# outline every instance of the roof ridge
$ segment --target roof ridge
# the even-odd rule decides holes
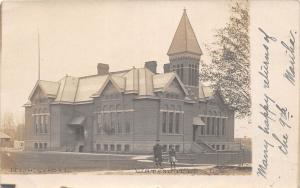
[[[80,79],[78,78],[77,82],[76,89],[73,101],[74,103],[76,100],[77,94],[79,86]]]

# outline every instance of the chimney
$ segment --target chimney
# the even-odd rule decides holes
[[[148,69],[152,72],[156,74],[157,72],[156,73],[157,66],[157,62],[155,61],[149,61],[145,62],[145,63],[144,67]]]
[[[168,64],[164,64],[164,73],[166,73],[170,72],[170,63],[166,63]]]
[[[107,64],[102,63],[98,63],[97,67],[98,75],[104,75],[109,73],[109,65]]]

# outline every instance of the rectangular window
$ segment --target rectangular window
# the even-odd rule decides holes
[[[183,64],[181,64],[180,75],[181,80],[183,81]]]
[[[216,120],[217,126],[216,124],[217,128],[216,126],[216,133],[218,137],[220,134],[220,123],[219,125],[220,120],[218,117]]]
[[[222,135],[225,135],[225,119],[222,119]]]
[[[97,116],[97,132],[100,133],[102,129],[102,114],[98,113]]]
[[[115,134],[116,130],[115,132],[116,128],[116,114],[117,113],[113,112],[111,114],[111,134]]]
[[[108,151],[108,144],[104,144],[104,151]]]
[[[100,152],[101,150],[101,144],[97,144],[96,146],[97,152]]]
[[[127,134],[130,133],[130,122],[128,120],[125,125],[125,131]]]
[[[115,151],[115,146],[116,145],[112,144],[110,146],[110,151]]]
[[[178,145],[175,146],[175,151],[178,152],[180,151],[180,146]]]
[[[211,118],[208,117],[207,120],[207,125],[206,134],[209,135],[210,133],[210,128]]]
[[[124,151],[127,152],[131,151],[130,150],[130,147],[127,143],[124,147]]]
[[[44,133],[48,133],[48,124],[44,124]]]
[[[41,124],[44,124],[44,117],[46,117],[42,115],[40,116],[41,118]]]
[[[216,145],[216,150],[220,150],[220,145]]]
[[[109,134],[110,132],[110,127],[109,116],[110,118],[109,113],[105,113],[104,116],[104,130],[105,134]]]
[[[44,143],[44,149],[47,149],[47,143]]]
[[[117,146],[117,151],[121,151],[121,145],[119,143]]]
[[[215,118],[212,118],[212,133],[211,131],[212,135],[215,135]]]
[[[130,119],[131,121],[130,115],[132,115],[128,112],[124,114],[126,115],[124,116],[125,120],[125,125],[124,123],[125,129],[125,133],[128,134],[129,134],[131,130],[129,129],[131,129],[130,125],[131,127]]]
[[[200,131],[201,135],[204,135],[205,133],[205,127],[204,126],[200,126]]]
[[[41,124],[39,124],[39,130],[40,132],[38,133],[43,133],[43,125]]]
[[[225,145],[222,145],[222,150],[225,150]]]
[[[38,143],[34,143],[34,148],[37,149],[38,149]]]
[[[173,112],[170,112],[169,115],[169,133],[173,133]]]
[[[40,133],[44,133],[44,116],[40,116]]]
[[[119,134],[122,134],[122,130],[121,121],[121,113],[119,113],[121,112],[117,113],[117,130]]]
[[[45,117],[45,124],[48,125],[49,123],[49,116],[47,114]]]
[[[163,112],[162,125],[162,132],[165,133],[166,133],[167,119],[167,113],[165,112]]]
[[[181,114],[177,113],[176,112],[175,123],[175,133],[179,134],[179,130],[180,116],[179,115]]]
[[[35,124],[35,133],[38,134],[38,124]]]
[[[38,134],[40,131],[39,127],[40,129],[39,116],[34,116],[36,117],[35,121],[36,119],[36,133]]]
[[[191,65],[189,65],[189,74],[188,85],[191,85],[192,77],[192,72]]]
[[[42,149],[43,147],[42,143],[39,143],[39,149]]]
[[[192,73],[191,78],[192,76],[191,85],[194,85],[194,81],[195,79],[194,74],[195,70],[194,69],[194,65],[192,65]]]

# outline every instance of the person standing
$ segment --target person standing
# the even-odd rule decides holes
[[[157,169],[158,167],[162,168],[162,148],[158,142],[153,148],[154,154],[154,159],[156,167]]]
[[[171,149],[169,151],[169,160],[171,167],[172,170],[172,166],[175,170],[176,166],[176,152],[174,148],[175,147],[171,147]]]

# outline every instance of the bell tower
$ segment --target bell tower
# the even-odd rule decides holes
[[[164,70],[167,72],[176,72],[185,86],[188,91],[190,98],[194,99],[198,98],[199,94],[199,66],[200,58],[202,54],[202,51],[199,45],[196,37],[187,15],[185,8],[184,11],[170,46],[167,54],[169,57],[170,64],[164,66],[169,68]]]

